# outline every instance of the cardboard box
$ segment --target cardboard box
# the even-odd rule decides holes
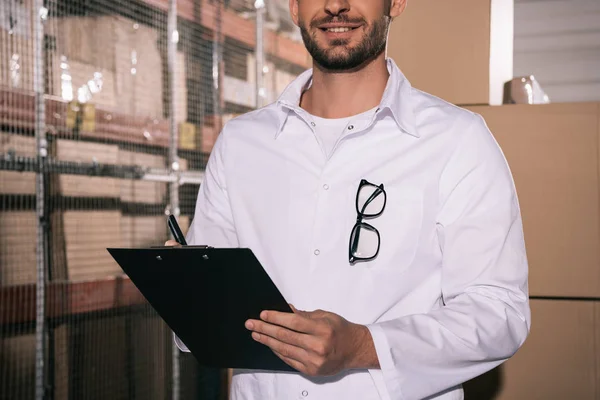
[[[22,172],[16,171],[0,170],[0,194],[35,194],[36,173],[30,171]],[[36,150],[36,143],[34,137],[12,134],[4,132],[0,132],[0,154],[10,154],[15,157],[35,158],[37,153]]]
[[[498,368],[465,384],[465,400],[485,399],[510,400],[564,399],[593,400],[600,398],[600,350],[598,346],[600,342],[600,301],[538,300],[531,300],[532,326],[530,334],[522,348],[510,359]]]
[[[52,243],[53,268],[52,275],[54,280],[64,280],[77,281],[103,278],[122,274],[122,270],[106,250],[106,248],[121,246],[121,213],[117,211],[69,211],[57,212],[52,215]]]
[[[34,47],[33,40],[29,31],[18,33],[9,34],[6,30],[0,28],[0,43],[3,43],[0,47],[0,85],[6,87],[28,91],[33,91],[34,65]]]
[[[122,274],[122,270],[106,250],[107,247],[116,247],[124,245],[121,240],[121,214],[117,211],[70,211],[54,212],[51,216],[51,242],[52,280],[69,280],[73,281],[95,279]],[[34,211],[10,211],[0,213],[0,285],[10,285],[36,283],[36,265],[37,219]],[[140,232],[142,237],[147,232]]]
[[[123,215],[121,218],[121,238],[123,247],[140,247],[161,246],[169,239],[168,234],[168,230],[165,216],[137,216]]]
[[[91,400],[112,399],[130,399],[130,375],[129,371],[130,361],[134,366],[136,361],[130,358],[130,350],[135,340],[128,329],[128,316],[107,316],[103,317],[76,319],[66,324],[62,324],[54,329],[55,353],[52,361],[54,365],[54,399],[87,399]]]
[[[172,348],[172,332],[166,325],[161,318],[153,313],[149,315],[140,313],[132,316],[130,343],[133,362],[130,384],[134,386],[135,390],[134,400],[162,400],[167,399],[171,381],[170,370],[167,369],[171,362]]]
[[[120,197],[122,202],[131,202],[151,204],[159,204],[166,201],[167,189],[167,183],[139,180],[132,180],[124,179],[120,181]],[[166,159],[164,156],[135,152],[124,150],[119,150],[119,164],[124,165],[134,165],[146,168],[166,168]]]
[[[408,2],[405,12],[392,23],[390,31],[387,51],[389,57],[393,58],[410,81],[413,86],[456,104],[502,104],[503,83],[513,78],[513,21],[514,7],[513,0],[456,0],[452,1],[420,0]]]
[[[35,212],[29,211],[2,211],[0,214],[0,286],[17,285],[36,282],[36,266],[37,258],[36,254],[37,234],[37,220]]]
[[[74,16],[54,19],[51,29],[66,57],[72,77],[74,77],[74,98],[78,98],[75,77],[83,82],[93,78],[94,71],[102,73],[104,83],[101,91],[93,96],[91,103],[129,115],[138,115],[159,118],[163,118],[163,63],[158,43],[158,32],[150,27],[119,16]],[[60,84],[56,80],[55,85]]]
[[[56,327],[54,331],[55,357],[53,359],[55,376],[54,387],[54,398],[59,399],[79,398],[94,399],[160,400],[168,398],[168,384],[170,377],[168,369],[171,357],[172,333],[155,313],[145,312],[130,315],[80,319]]]
[[[521,207],[530,270],[529,287],[532,296],[600,297],[600,188],[599,177],[600,103],[574,103],[570,104],[529,105],[510,105],[495,107],[470,107],[472,111],[482,114],[505,154],[514,177]]]
[[[175,74],[174,98],[175,106],[175,121],[178,123],[187,121],[188,95],[186,69],[186,55],[182,52],[178,51],[176,55]]]
[[[36,157],[35,137],[6,133],[8,132],[0,132],[0,153],[10,153],[15,156],[28,157],[32,158]]]
[[[58,174],[54,177],[58,180],[52,185],[51,190],[55,193],[59,193],[64,196],[83,197],[118,197],[120,192],[119,187],[119,180],[115,178],[81,175]],[[84,163],[113,164],[117,164],[118,158],[119,146],[94,143],[90,142],[59,139],[56,142],[55,157],[58,160]]]
[[[50,185],[53,194],[61,194],[65,196],[84,197],[119,197],[120,193],[119,180],[115,178],[69,174],[58,174],[51,177],[56,180]],[[57,160],[86,163],[117,164],[119,151],[118,146],[62,139],[58,139],[50,152]],[[35,184],[36,174],[32,172],[0,171],[0,193],[13,194],[35,194]],[[0,153],[11,153],[17,156],[35,158],[36,151],[35,138],[5,133],[0,133]]]
[[[20,400],[31,399],[35,397],[35,345],[36,343],[34,334],[26,334],[24,335],[3,337],[0,341],[0,369],[3,383],[0,387],[0,399]]]
[[[24,172],[0,170],[0,194],[35,194],[36,174],[35,172]]]

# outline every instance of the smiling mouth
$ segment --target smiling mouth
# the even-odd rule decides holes
[[[332,28],[320,28],[321,31],[326,32],[339,33],[343,33],[351,31],[356,29],[359,27],[334,27]]]

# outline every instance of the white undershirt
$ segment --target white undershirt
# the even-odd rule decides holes
[[[315,123],[315,131],[318,138],[321,143],[327,157],[330,157],[337,142],[344,132],[349,124],[352,123],[356,124],[360,121],[369,120],[372,116],[376,109],[376,107],[362,113],[349,117],[329,119],[331,118],[324,118],[311,115],[311,117]]]

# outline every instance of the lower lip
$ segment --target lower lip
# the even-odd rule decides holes
[[[337,39],[350,37],[353,33],[357,31],[360,27],[358,28],[352,29],[348,31],[344,32],[335,32],[327,30],[324,30],[326,31],[321,30],[325,35],[327,37],[331,39]]]

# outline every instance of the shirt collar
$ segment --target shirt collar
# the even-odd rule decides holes
[[[416,127],[415,116],[411,101],[412,87],[410,83],[390,57],[386,59],[388,71],[390,75],[379,106],[379,112],[388,109],[400,129],[404,132],[415,137],[419,137]],[[311,84],[312,76],[312,69],[308,69],[297,77],[281,94],[276,103],[280,110],[277,131],[275,137],[279,136],[287,120],[290,111],[301,113],[305,112],[299,106],[300,97],[304,89]]]

